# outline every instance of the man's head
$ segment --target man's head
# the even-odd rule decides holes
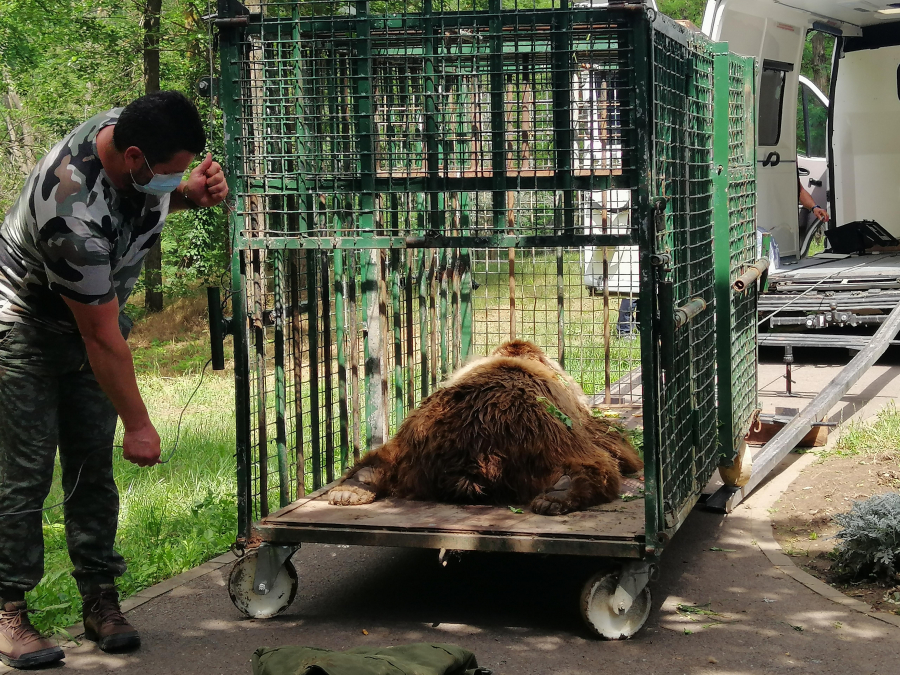
[[[176,91],[160,91],[138,98],[124,108],[114,128],[113,141],[116,148],[120,153],[125,153],[131,146],[140,149],[150,166],[169,162],[180,150],[195,155],[204,152],[206,141],[205,132],[197,109],[187,97]]]
[[[201,120],[193,103],[182,94],[175,91],[161,91],[141,97],[125,107],[112,130],[112,143],[121,158],[119,162],[120,169],[124,174],[124,184],[129,185],[128,176],[135,189],[156,194],[171,191],[180,181],[181,176],[197,154],[203,152],[206,140]],[[157,188],[167,185],[161,191]]]

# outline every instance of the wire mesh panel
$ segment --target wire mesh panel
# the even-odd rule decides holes
[[[359,455],[385,441],[409,413],[462,363],[513,338],[530,339],[564,366],[596,406],[643,406],[647,468],[648,542],[695,497],[716,463],[712,141],[713,52],[709,43],[640,5],[598,7],[564,0],[268,1],[247,3],[248,14],[235,13],[221,2],[222,90],[230,180],[237,201],[232,217],[238,432],[239,502],[242,536],[248,536],[254,521],[337,478]],[[697,313],[684,313],[694,300],[704,305]]]
[[[718,175],[716,214],[716,268],[720,323],[729,329],[719,332],[718,368],[721,462],[729,466],[743,442],[758,408],[757,389],[757,295],[754,288],[736,291],[734,282],[757,261],[755,166],[756,162],[753,111],[755,72],[753,59],[723,52],[716,55],[716,117],[727,118],[727,134],[716,140],[716,164],[725,167]],[[726,127],[725,119],[717,120],[717,129]]]
[[[709,480],[717,461],[715,386],[715,334],[713,248],[713,187],[711,170],[713,130],[713,57],[710,43],[700,37],[661,27],[653,33],[653,100],[654,122],[653,186],[657,207],[655,222],[657,253],[663,256],[657,283],[661,318],[661,379],[659,385],[659,462],[663,515],[669,528],[677,523],[680,512]],[[680,312],[684,322],[675,321]]]

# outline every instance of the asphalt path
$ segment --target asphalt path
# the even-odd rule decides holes
[[[249,620],[236,611],[227,594],[228,566],[202,569],[143,594],[152,598],[127,613],[142,634],[143,646],[132,654],[106,655],[89,642],[67,645],[63,668],[91,673],[224,675],[251,673],[250,657],[258,647],[294,644],[339,649],[362,645],[385,646],[423,641],[456,643],[474,652],[480,663],[499,675],[629,673],[669,675],[794,673],[824,675],[897,675],[900,671],[900,628],[833,601],[798,580],[797,570],[773,543],[768,509],[811,456],[792,455],[772,478],[727,517],[696,508],[662,554],[659,579],[651,584],[653,607],[645,626],[632,640],[611,642],[594,639],[582,622],[577,605],[582,585],[603,563],[593,559],[475,553],[452,556],[444,567],[433,550],[306,545],[293,558],[301,578],[297,600],[283,615],[269,620]],[[832,418],[840,421],[869,416],[900,394],[900,367],[875,366],[837,407]],[[760,368],[760,392],[764,410],[790,404],[800,408],[840,367],[798,364],[794,371],[796,397],[783,396],[783,366],[775,364]]]
[[[758,527],[770,527],[765,507],[766,491],[761,490],[727,517],[696,508],[664,553],[658,580],[652,584],[653,610],[645,626],[632,640],[613,642],[594,640],[580,619],[577,601],[582,583],[599,569],[597,560],[533,555],[464,554],[442,566],[435,551],[317,545],[304,546],[293,559],[301,577],[297,600],[283,615],[269,620],[244,619],[229,601],[226,584],[228,567],[203,575],[128,613],[143,634],[143,648],[128,655],[105,655],[90,643],[67,648],[66,667],[88,672],[154,675],[176,673],[214,674],[251,673],[250,656],[258,647],[291,644],[337,649],[363,645],[384,646],[423,641],[456,643],[474,652],[480,663],[496,673],[582,675],[599,673],[686,674],[791,673],[893,675],[899,672],[900,629],[828,600],[790,577],[763,554]],[[685,613],[679,606],[693,605],[715,614]]]

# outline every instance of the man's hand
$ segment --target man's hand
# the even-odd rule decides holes
[[[180,185],[179,191],[183,197],[197,206],[202,207],[209,207],[217,205],[225,200],[228,194],[228,187],[221,165],[212,159],[212,154],[208,153],[205,159],[195,168],[191,172],[187,180]]]
[[[123,423],[125,430],[123,446],[124,458],[140,466],[150,466],[160,462],[160,439],[150,419],[137,385],[131,352],[120,330],[118,322],[119,308],[115,298],[101,305],[86,305],[65,297],[63,299],[71,310],[85,345],[92,370],[99,384],[112,402]]]
[[[829,216],[827,212],[821,207],[815,206],[812,210],[813,215],[818,219],[826,223],[829,222]]]
[[[136,430],[125,430],[123,442],[123,458],[141,467],[152,466],[159,463],[161,454],[160,437],[151,423]]]

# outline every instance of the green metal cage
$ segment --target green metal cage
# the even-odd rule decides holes
[[[532,340],[563,365],[598,407],[630,411],[643,420],[646,497],[642,555],[654,555],[683,519],[720,461],[729,464],[756,408],[754,293],[736,297],[730,285],[756,258],[752,114],[754,64],[640,4],[610,2],[607,8],[559,0],[398,0],[376,1],[263,0],[240,6],[220,1],[221,101],[225,114],[227,170],[236,205],[231,216],[240,540],[249,539],[258,520],[333,481],[363,453],[386,440],[400,422],[462,362],[514,337]]]

